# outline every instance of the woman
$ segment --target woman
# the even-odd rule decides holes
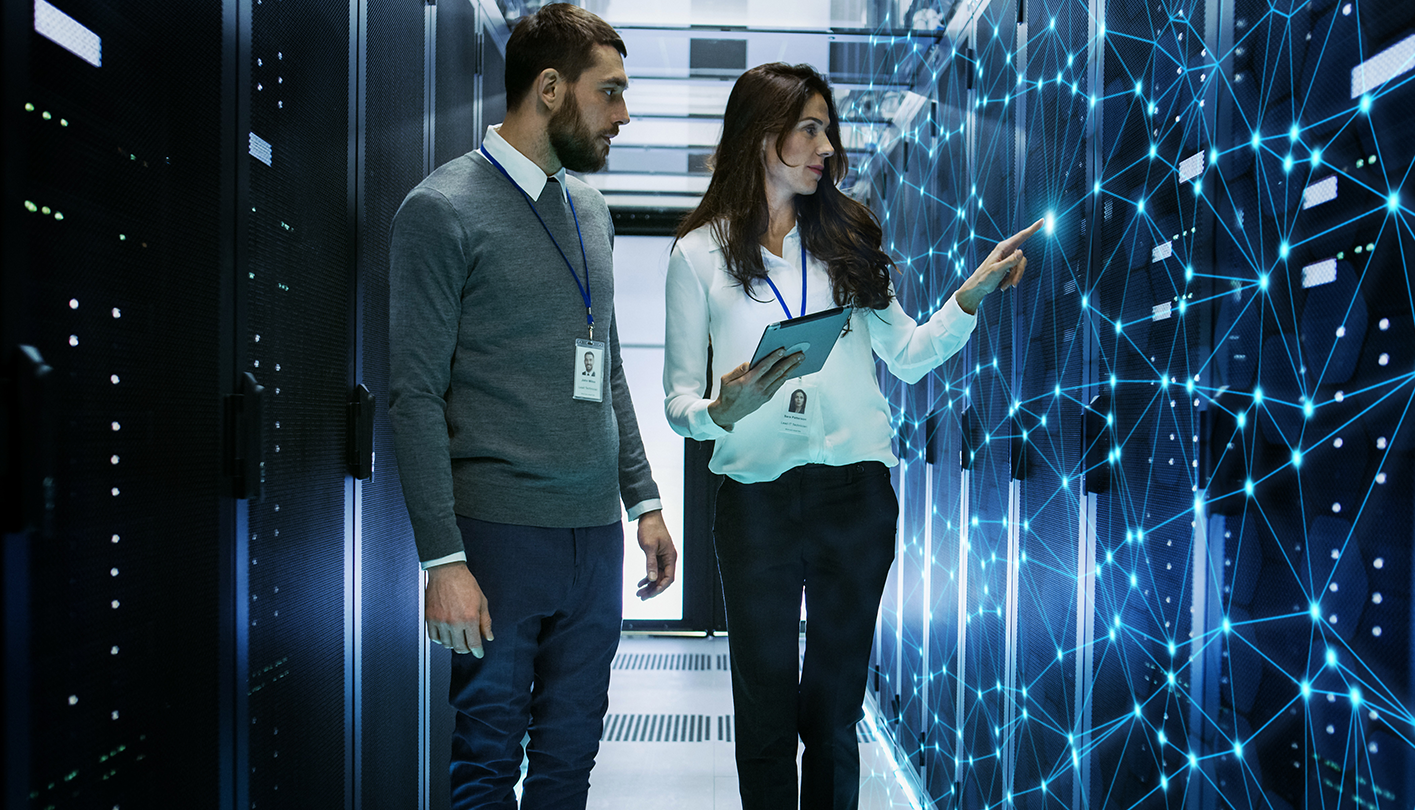
[[[889,407],[876,381],[876,354],[901,380],[915,382],[961,348],[974,327],[976,309],[988,292],[1017,284],[1026,266],[1018,245],[1038,229],[1039,223],[1001,243],[946,304],[925,323],[916,325],[895,300],[889,275],[894,263],[881,249],[881,227],[870,211],[835,187],[847,171],[831,89],[810,66],[773,63],[742,74],[730,94],[709,188],[679,228],[667,276],[666,412],[680,435],[717,442],[709,468],[726,476],[718,495],[714,530],[727,612],[736,722],[736,755],[744,810],[779,810],[797,807],[796,739],[804,743],[800,789],[800,808],[856,808],[860,768],[855,727],[860,718],[875,617],[893,555],[898,506],[887,467],[895,465]],[[847,326],[820,372],[792,380],[802,354],[774,353],[750,369],[747,364],[767,324],[838,306],[854,307]],[[803,588],[809,617],[805,658],[798,675],[798,620]],[[716,389],[706,391],[709,344]]]

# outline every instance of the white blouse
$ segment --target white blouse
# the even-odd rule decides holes
[[[820,372],[786,381],[773,399],[726,431],[712,420],[707,410],[722,375],[751,359],[765,327],[787,317],[768,284],[758,283],[751,298],[726,271],[726,257],[707,225],[680,239],[672,251],[667,272],[666,349],[664,379],[666,418],[678,434],[698,440],[717,440],[709,469],[744,483],[774,480],[790,468],[809,463],[840,465],[872,460],[895,466],[889,405],[879,388],[873,355],[878,355],[896,377],[913,384],[963,347],[977,319],[963,311],[952,296],[926,323],[918,324],[893,300],[885,310],[856,309],[850,317],[850,330],[839,339]],[[785,236],[782,259],[761,248],[766,269],[794,317],[835,307],[826,264],[808,256],[807,313],[797,312],[802,293],[801,246],[796,228]],[[804,416],[789,412],[793,394],[800,389],[806,396]],[[710,390],[705,387],[709,340],[713,348]]]

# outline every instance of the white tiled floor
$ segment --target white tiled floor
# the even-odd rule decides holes
[[[670,638],[633,636],[622,639],[616,666],[631,655],[707,655],[708,669],[615,669],[612,674],[609,713],[611,722],[615,715],[692,715],[709,717],[709,739],[699,742],[627,742],[610,740],[603,742],[591,777],[589,810],[621,810],[628,807],[649,806],[663,810],[741,810],[732,743],[719,738],[719,718],[733,714],[729,672],[718,663],[729,652],[725,638]],[[861,742],[861,810],[916,808],[902,787],[882,741]]]

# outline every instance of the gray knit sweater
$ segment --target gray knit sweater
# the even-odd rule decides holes
[[[609,381],[602,404],[572,399],[575,339],[587,337],[585,306],[568,268],[516,185],[478,155],[471,152],[438,168],[408,194],[392,222],[390,300],[391,386],[389,410],[399,471],[420,559],[429,561],[463,550],[455,514],[499,523],[562,528],[606,525],[618,521],[620,497],[630,507],[659,496],[642,445],[623,369],[613,315],[612,220],[601,194],[575,178],[567,179],[589,262],[596,340],[608,340]],[[554,181],[548,182],[536,206],[583,281],[584,270],[573,220],[554,196],[563,193]]]

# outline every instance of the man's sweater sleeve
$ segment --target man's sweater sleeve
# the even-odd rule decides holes
[[[466,231],[452,205],[439,191],[419,187],[408,195],[394,218],[391,237],[390,300],[390,394],[389,411],[400,478],[420,560],[438,559],[464,550],[455,515],[445,396],[449,388],[453,356],[458,338],[462,292],[468,274],[469,254]]]
[[[640,434],[622,362],[617,327],[617,314],[610,326],[611,383],[614,410],[618,426],[619,440],[619,481],[622,500],[626,508],[632,509],[647,501],[659,499],[659,491],[652,477]]]

